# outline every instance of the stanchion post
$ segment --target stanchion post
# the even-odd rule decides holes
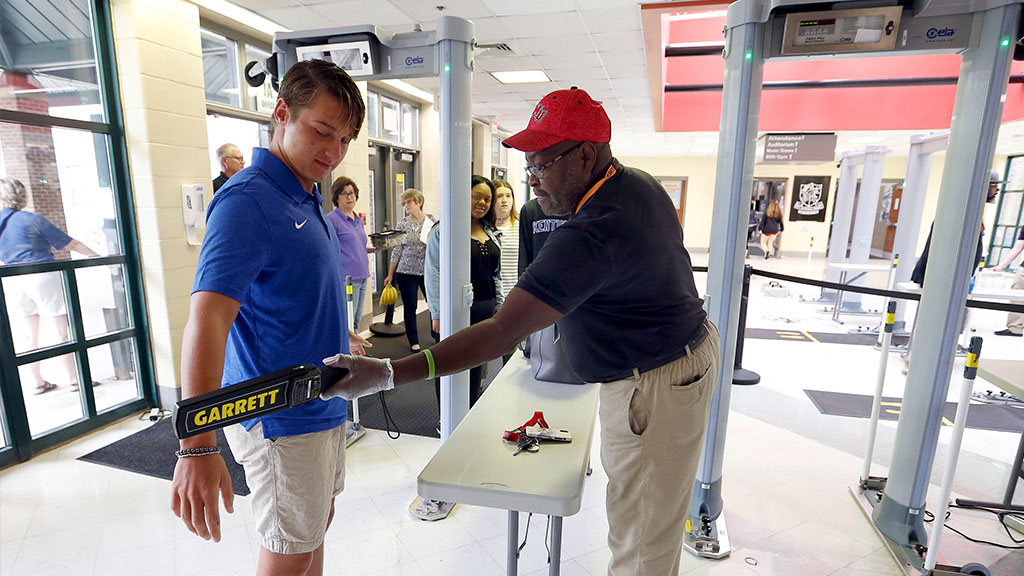
[[[887,283],[887,290],[891,292],[894,288],[896,279],[896,273],[899,260],[899,254],[895,253],[893,258]],[[886,299],[886,305],[887,309],[892,302],[891,298],[887,296]],[[878,341],[881,345],[883,338],[884,332],[880,331]],[[885,322],[888,322],[888,316],[887,314]]]
[[[350,324],[349,330],[356,331],[350,327],[358,325],[353,321],[355,312],[354,307],[354,293],[351,275],[346,275],[345,283],[346,301],[348,317]],[[358,399],[352,400],[353,414],[353,428],[358,428],[360,424],[359,408]]]
[[[924,573],[928,574],[935,568],[940,541],[944,524],[944,519],[947,512],[964,430],[966,425],[967,415],[982,346],[982,338],[977,336],[971,338],[956,412],[943,481],[930,537],[924,565]]]
[[[734,362],[733,385],[754,385],[759,383],[761,377],[757,373],[742,368],[742,360],[745,337],[746,317],[749,295],[750,281],[752,273],[752,266],[745,263],[744,268],[738,323],[738,332],[736,336],[736,348]]]
[[[860,485],[862,489],[867,489],[870,478],[870,471],[879,417],[887,364],[894,324],[897,304],[896,300],[890,300],[888,304],[884,327],[882,334],[882,343],[870,421],[862,474],[860,478]]]

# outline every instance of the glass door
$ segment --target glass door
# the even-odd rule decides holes
[[[110,26],[106,3],[95,4],[87,0],[69,0],[69,9],[85,15],[81,20],[69,20],[47,37],[19,33],[20,20],[0,18],[0,29],[12,57],[2,61],[0,91],[0,370],[0,404],[2,415],[0,465],[30,458],[37,451],[52,446],[151,405],[155,394],[151,372],[134,229],[134,212],[127,182],[128,173],[114,68],[108,42]],[[48,5],[41,0],[26,0],[25,5]]]

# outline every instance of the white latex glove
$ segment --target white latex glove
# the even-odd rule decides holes
[[[341,354],[322,360],[326,366],[348,369],[349,373],[331,387],[321,392],[320,399],[327,400],[339,397],[349,400],[394,388],[394,375],[390,359],[379,359],[367,356],[357,356]]]

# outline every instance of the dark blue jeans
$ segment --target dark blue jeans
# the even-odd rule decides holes
[[[425,294],[424,276],[395,272],[394,281],[400,293],[403,305],[403,317],[407,338],[410,346],[419,344],[419,340],[416,315],[419,290]]]

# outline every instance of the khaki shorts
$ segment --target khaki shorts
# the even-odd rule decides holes
[[[269,439],[263,437],[262,425],[258,423],[247,432],[241,424],[225,427],[225,436],[235,458],[244,468],[246,481],[251,491],[251,504],[256,530],[265,549],[278,554],[300,554],[314,551],[323,544],[333,500],[344,489],[345,473],[346,425],[327,431]]]
[[[57,272],[50,272],[6,278],[4,282],[8,290],[6,294],[9,310],[15,315],[22,317],[29,317],[37,315],[48,317],[57,317],[67,314],[63,282],[61,274]]]

